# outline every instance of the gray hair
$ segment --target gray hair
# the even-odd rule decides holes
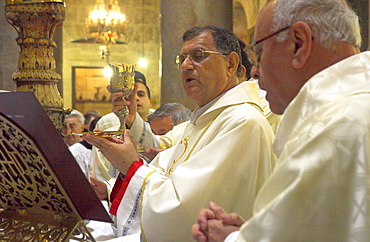
[[[156,111],[148,116],[148,122],[150,123],[151,120],[159,118],[164,118],[171,117],[173,122],[174,126],[189,120],[191,112],[190,110],[183,105],[179,103],[167,103],[162,105],[156,110]]]
[[[285,27],[290,26],[296,22],[301,21],[306,23],[311,27],[315,40],[319,41],[321,46],[329,49],[334,43],[341,42],[346,42],[356,47],[361,47],[361,36],[358,16],[356,14],[348,5],[345,0],[278,0],[276,4],[273,20],[272,31],[276,31]],[[277,41],[282,42],[287,38],[287,34],[286,30],[277,37]]]
[[[85,120],[84,115],[80,112],[76,110],[72,110],[72,112],[68,115],[66,115],[66,118],[71,118],[76,117],[81,124],[81,125],[84,124]]]
[[[191,111],[190,109],[183,107],[185,108],[179,109],[177,110],[172,113],[172,117],[173,123],[174,126],[189,120],[190,119]]]

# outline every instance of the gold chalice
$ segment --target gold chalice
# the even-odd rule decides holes
[[[112,70],[112,75],[110,81],[111,87],[110,92],[112,93],[123,92],[123,99],[129,97],[133,92],[135,82],[134,75],[135,65],[130,65],[120,63],[116,64],[108,64]],[[111,137],[113,136],[119,139],[123,140],[123,134],[126,129],[126,119],[129,114],[128,106],[125,106],[124,108],[115,113],[119,119],[120,123],[120,127],[119,127],[118,131],[112,131],[88,132],[72,133],[75,135],[84,136],[82,135],[93,134],[102,137]],[[144,152],[145,150],[144,146],[136,142],[138,152]]]
[[[110,80],[111,88],[111,93],[123,92],[123,98],[126,98],[132,94],[134,87],[135,83],[134,76],[135,65],[130,65],[120,63],[116,64],[109,64],[112,71],[112,75]],[[120,127],[119,127],[118,131],[108,131],[92,132],[88,132],[72,133],[75,135],[84,136],[82,135],[92,134],[97,135],[103,137],[107,137],[114,136],[120,139],[123,139],[123,134],[126,129],[126,119],[129,113],[128,107],[127,106],[115,113],[119,119],[120,123]]]
[[[135,65],[119,64],[109,64],[112,70],[112,74],[110,82],[111,86],[110,93],[123,92],[123,98],[130,96],[133,92],[134,87],[135,83],[134,76]],[[120,126],[118,130],[118,134],[115,134],[116,138],[123,139],[123,133],[126,129],[126,119],[129,114],[128,106],[125,106],[124,108],[115,113],[120,121]],[[137,143],[136,142],[138,152],[144,152],[145,150],[143,146]]]
[[[118,63],[120,64],[109,64],[112,70],[112,74],[110,82],[111,86],[111,93],[123,92],[123,100],[129,96],[133,93],[134,85],[135,84],[134,75],[135,65],[130,65],[124,64]],[[120,126],[118,131],[123,134],[126,128],[126,119],[129,114],[128,106],[125,106],[124,108],[115,113],[120,121]]]

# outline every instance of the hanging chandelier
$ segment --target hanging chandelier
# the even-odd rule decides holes
[[[110,44],[114,44],[119,41],[122,43],[125,39],[125,32],[127,21],[125,14],[121,12],[120,8],[118,4],[118,0],[109,0],[109,3],[106,7],[105,0],[97,0],[93,11],[91,12],[86,20],[86,27],[88,35],[94,38],[94,43],[101,43],[106,46]]]

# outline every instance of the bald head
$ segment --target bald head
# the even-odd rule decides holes
[[[252,70],[252,76],[258,78],[261,88],[267,91],[266,99],[269,101],[271,110],[275,113],[282,114],[306,82],[314,75],[326,68],[352,55],[358,53],[361,42],[358,18],[345,2],[341,0],[273,0],[268,2],[258,15],[256,27],[255,38],[258,44],[254,48],[259,61],[258,66]]]

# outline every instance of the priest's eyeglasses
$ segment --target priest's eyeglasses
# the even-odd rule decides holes
[[[188,57],[194,62],[199,63],[201,62],[211,54],[216,54],[224,56],[226,56],[228,55],[220,52],[207,50],[197,49],[196,49],[194,50],[189,51],[189,54],[185,54],[177,55],[174,61],[174,62],[179,69],[180,69],[182,64],[186,59]]]
[[[260,53],[257,53],[256,48],[255,48],[257,44],[259,44],[264,41],[286,30],[290,28],[290,26],[287,26],[257,41],[252,42],[249,46],[245,47],[244,50],[246,52],[248,59],[252,65],[257,66],[259,66],[258,65],[260,61]]]

